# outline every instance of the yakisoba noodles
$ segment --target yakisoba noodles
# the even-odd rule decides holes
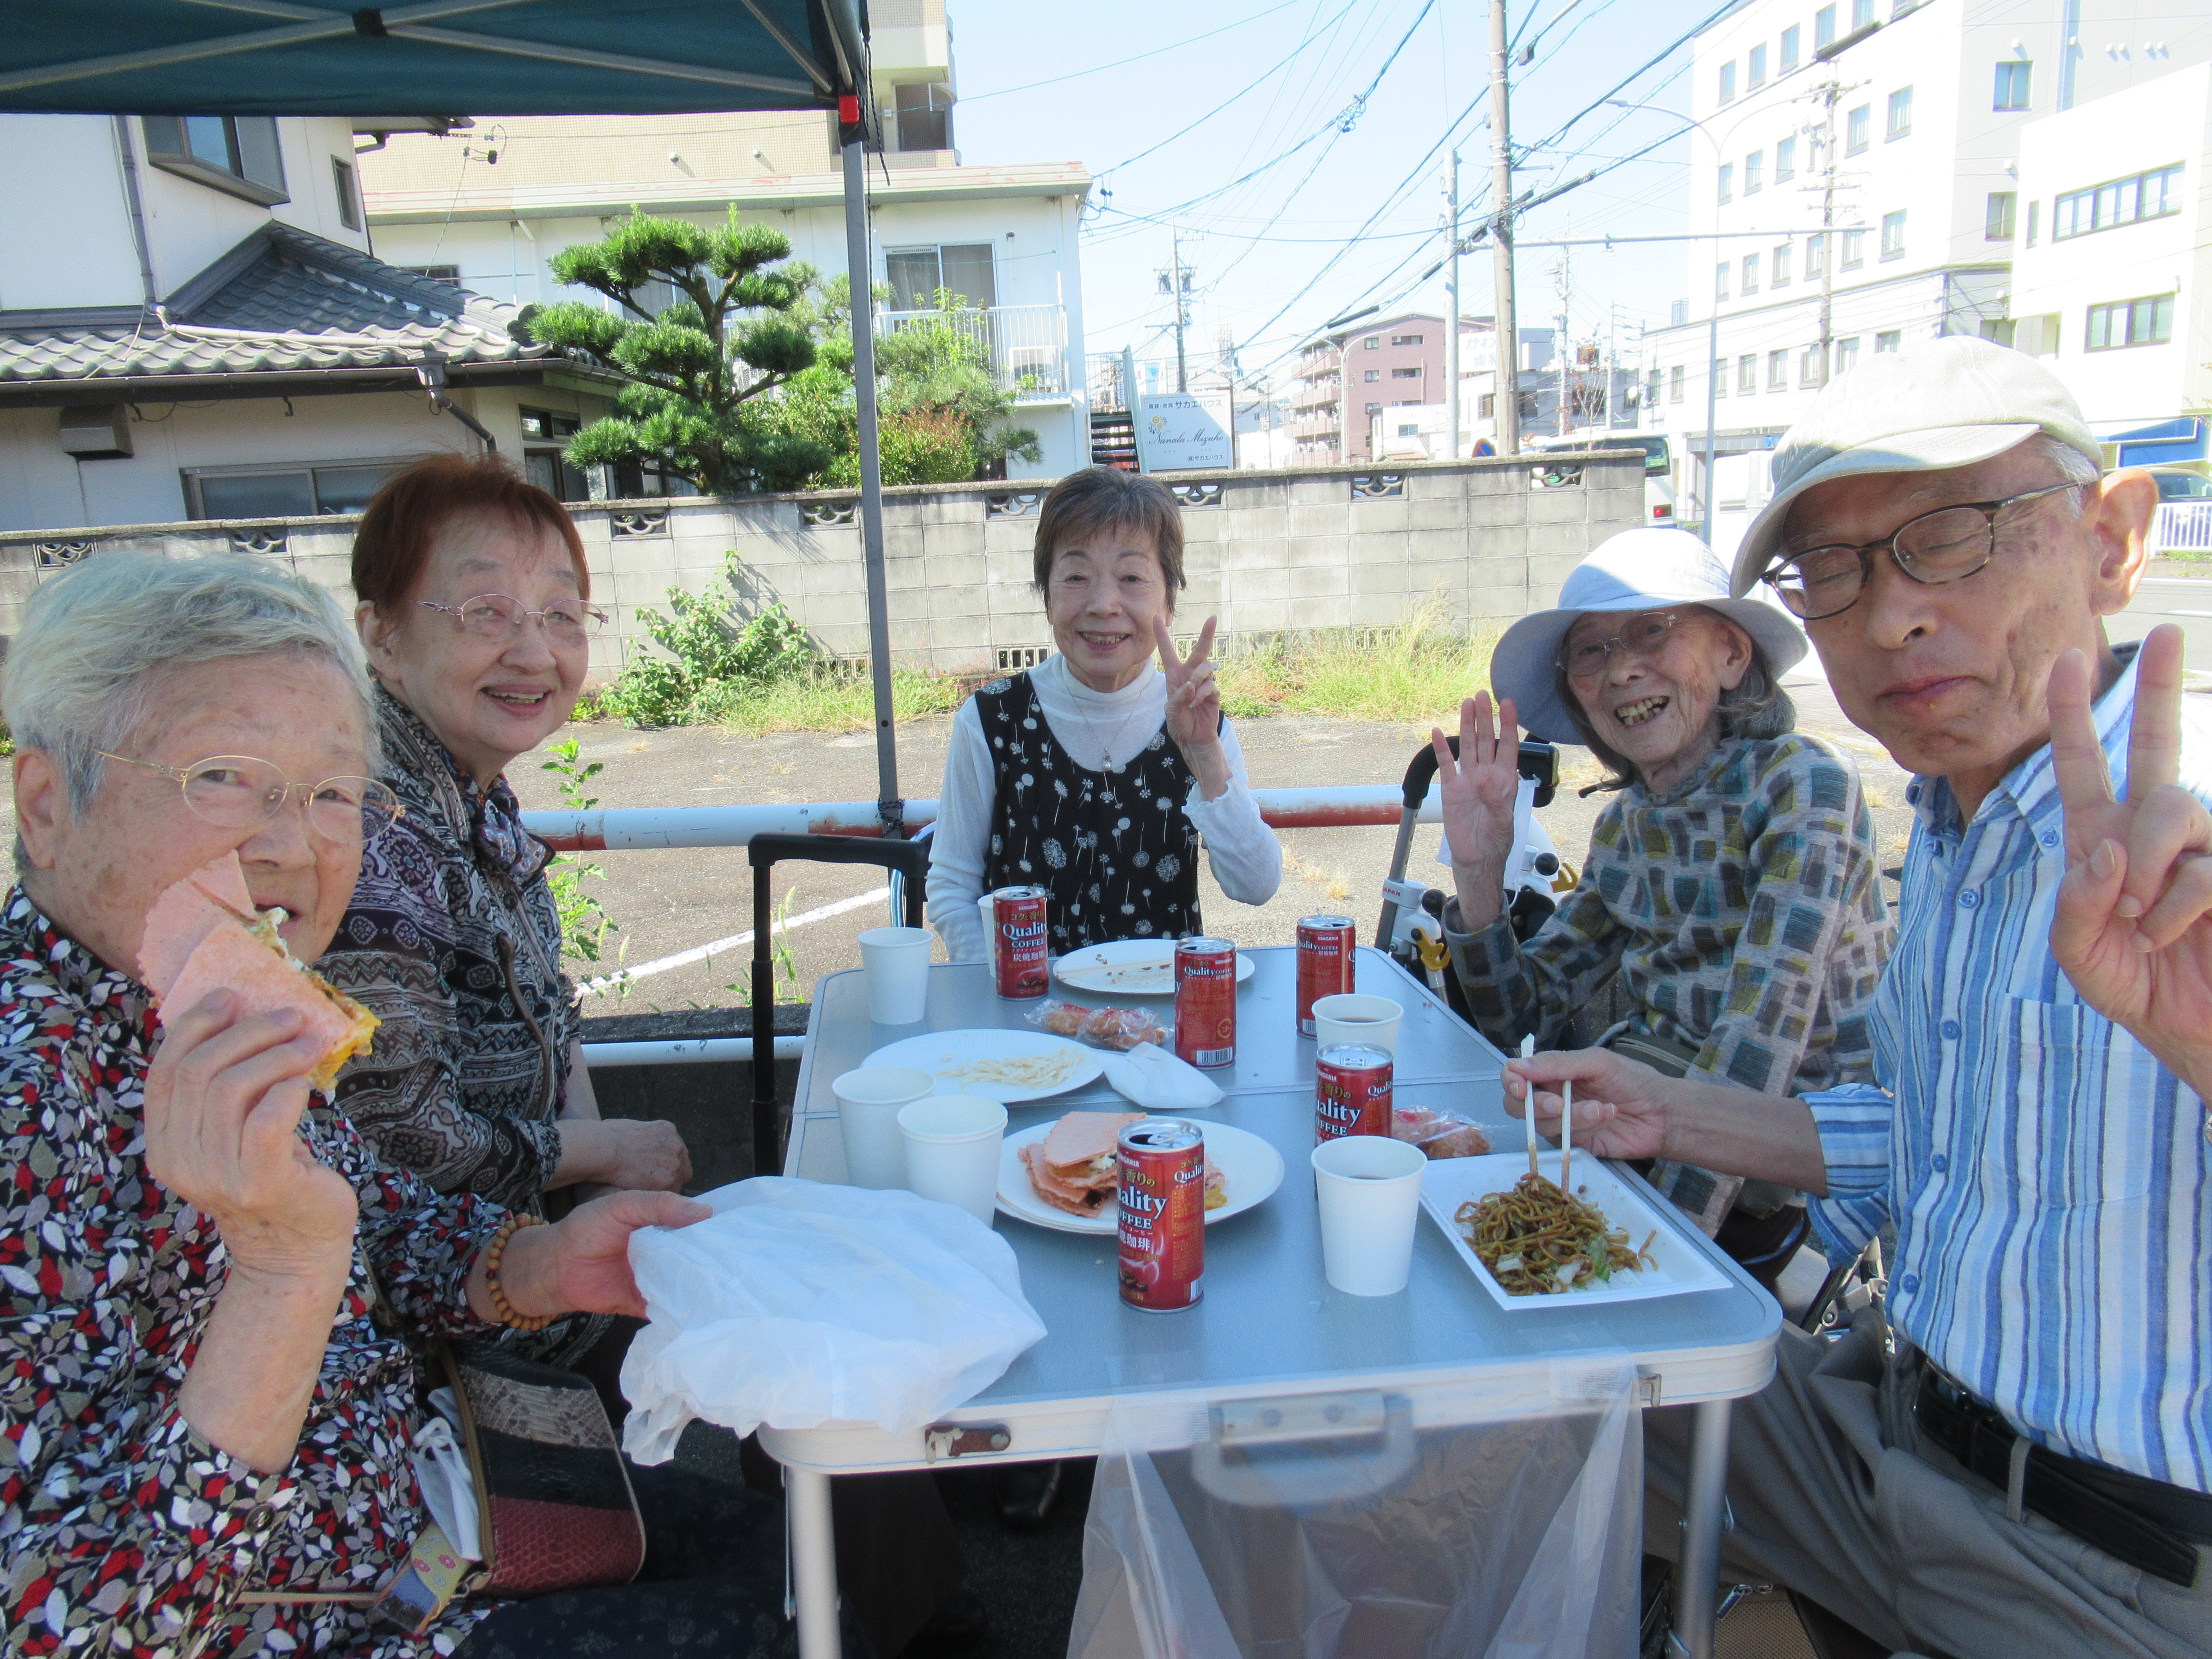
[[[1638,1249],[1630,1249],[1626,1230],[1611,1228],[1604,1212],[1540,1175],[1523,1176],[1512,1189],[1460,1205],[1455,1214],[1475,1254],[1510,1295],[1558,1294],[1607,1282],[1613,1273],[1634,1270],[1650,1263],[1648,1253],[1656,1229]]]

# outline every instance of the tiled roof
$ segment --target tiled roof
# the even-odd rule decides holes
[[[271,221],[168,298],[162,318],[126,311],[0,314],[0,386],[179,375],[312,374],[319,371],[409,368],[432,358],[456,366],[562,357],[557,348],[520,343],[509,331],[518,308],[390,266],[351,249]]]

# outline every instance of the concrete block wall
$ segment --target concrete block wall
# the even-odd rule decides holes
[[[1171,475],[1184,499],[1187,588],[1178,609],[1187,627],[1214,614],[1230,652],[1283,635],[1395,624],[1421,611],[1453,630],[1504,622],[1549,604],[1572,565],[1606,537],[1644,522],[1642,456],[1601,451],[1575,459],[1547,454],[1541,470],[1524,459]],[[860,659],[869,651],[866,583],[854,493],[818,492],[735,499],[687,498],[575,504],[594,595],[614,619],[594,645],[592,678],[604,680],[651,646],[641,613],[667,611],[668,589],[718,594],[733,550],[738,615],[783,603],[826,653]],[[1045,484],[1024,482],[907,487],[885,491],[884,528],[891,649],[899,664],[942,672],[981,672],[1052,643],[1031,572],[1036,515]],[[0,532],[0,640],[12,636],[30,593],[78,560],[112,548],[142,547],[172,557],[233,550],[279,560],[351,603],[349,550],[357,516]]]

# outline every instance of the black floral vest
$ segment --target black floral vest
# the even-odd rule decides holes
[[[1164,725],[1126,766],[1111,773],[1079,767],[1053,734],[1026,672],[985,685],[974,697],[996,774],[992,828],[985,864],[985,891],[1012,884],[1039,884],[1048,889],[1050,948],[1055,956],[1090,945],[1135,938],[1177,939],[1201,933],[1196,867],[1201,839],[1182,807],[1194,776]]]

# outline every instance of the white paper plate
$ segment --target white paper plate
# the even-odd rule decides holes
[[[1578,1151],[1570,1172],[1575,1194],[1602,1210],[1615,1227],[1626,1229],[1632,1248],[1657,1228],[1650,1252],[1654,1266],[1613,1274],[1609,1282],[1556,1295],[1509,1295],[1476,1255],[1454,1217],[1461,1204],[1510,1190],[1528,1171],[1527,1152],[1520,1152],[1430,1162],[1423,1174],[1422,1206],[1499,1306],[1512,1311],[1537,1308],[1565,1309],[1605,1303],[1622,1302],[1726,1287],[1731,1281],[1657,1215],[1650,1203],[1597,1158]],[[1558,1152],[1540,1153],[1540,1172],[1556,1181],[1560,1169]]]
[[[1175,941],[1133,939],[1083,947],[1053,960],[1052,975],[1068,988],[1090,994],[1113,996],[1173,996],[1175,988],[1173,957]],[[1255,964],[1249,954],[1240,950],[1237,959],[1237,979],[1240,984],[1252,977]]]
[[[1041,1032],[995,1029],[967,1029],[921,1035],[889,1044],[867,1055],[864,1066],[913,1066],[939,1078],[938,1094],[963,1094],[1011,1103],[1042,1098],[1084,1085],[1101,1076],[1103,1067],[1098,1052],[1070,1040]],[[994,1079],[989,1072],[994,1064],[1015,1060],[1046,1060],[1060,1056],[1062,1066],[1030,1082]]]
[[[1258,1206],[1274,1192],[1284,1177],[1284,1160],[1271,1144],[1252,1133],[1224,1124],[1203,1125],[1207,1155],[1223,1175],[1226,1202],[1206,1215],[1209,1225]],[[1007,1136],[1003,1143],[997,1208],[1000,1212],[1048,1229],[1079,1234],[1113,1237],[1116,1230],[1116,1214],[1110,1207],[1091,1217],[1081,1217],[1052,1206],[1036,1195],[1019,1153],[1021,1146],[1047,1138],[1054,1126],[1049,1121]]]

